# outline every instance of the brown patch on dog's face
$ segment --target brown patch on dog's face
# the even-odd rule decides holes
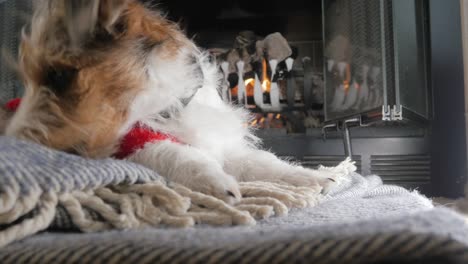
[[[177,50],[184,45],[191,45],[178,28],[158,15],[153,14],[135,0],[85,0],[79,1],[45,0],[40,3],[32,20],[30,33],[24,33],[20,47],[19,68],[25,84],[26,91],[19,109],[6,129],[6,134],[34,141],[57,149],[71,152],[90,157],[105,157],[115,152],[122,126],[127,120],[128,110],[133,99],[142,88],[146,80],[145,61],[156,44],[162,56],[167,57],[176,56]]]

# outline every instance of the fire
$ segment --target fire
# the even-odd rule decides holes
[[[268,77],[267,70],[267,63],[265,59],[263,59],[262,62],[262,87],[264,92],[270,92],[271,84],[271,83]]]
[[[261,128],[259,129],[279,128],[285,128],[284,117],[280,114],[270,113],[266,114],[262,113],[256,113],[258,114],[254,114],[254,119],[250,121],[247,125],[252,127]]]
[[[261,85],[263,92],[270,92],[271,86],[271,82],[268,76],[267,69],[267,61],[263,58],[262,65],[262,72]],[[250,97],[254,96],[255,79],[253,78],[249,78],[245,80],[244,81],[245,89],[248,97]],[[238,85],[231,90],[231,94],[236,97],[238,93]]]
[[[351,75],[351,69],[349,64],[348,63],[346,67],[345,78],[346,78],[343,82],[344,87],[345,91],[348,91],[349,87],[350,89]]]
[[[345,91],[347,91],[348,90],[350,86],[348,82],[347,81],[343,81],[343,86]]]
[[[246,89],[247,96],[251,97],[252,96],[254,95],[254,91],[255,79],[251,78],[247,79],[244,82]]]
[[[254,85],[255,81],[253,78],[250,78],[246,80],[245,79],[244,83],[246,87],[249,85]]]

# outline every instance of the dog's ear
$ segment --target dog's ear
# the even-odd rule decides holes
[[[127,0],[62,0],[64,3],[65,24],[70,38],[70,44],[74,47],[81,47],[85,42],[90,41],[97,31],[106,31],[104,32],[112,36],[115,32],[115,25],[129,1]]]
[[[116,23],[120,17],[124,9],[128,4],[128,0],[101,0],[100,3],[99,15],[101,20],[101,23],[104,28],[110,32],[112,32],[115,30],[114,27]]]
[[[97,25],[98,18],[99,12],[99,0],[63,0],[64,4],[65,24],[67,29],[71,44],[74,48],[81,46],[83,42],[91,37],[94,32]]]

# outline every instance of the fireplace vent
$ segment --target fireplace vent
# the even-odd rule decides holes
[[[375,174],[381,176],[385,182],[392,183],[413,183],[417,184],[430,182],[430,177],[431,161],[430,156],[426,155],[372,155],[370,160],[372,174]]]

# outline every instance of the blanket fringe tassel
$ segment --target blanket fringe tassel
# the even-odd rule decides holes
[[[53,192],[31,194],[21,199],[12,194],[5,194],[4,204],[6,209],[0,212],[0,247],[45,229],[51,224],[54,219],[58,205],[62,206],[70,217],[74,225],[84,232],[94,232],[115,229],[134,229],[155,226],[189,227],[198,224],[223,226],[232,225],[256,225],[256,220],[264,219],[274,216],[285,216],[291,208],[302,208],[316,205],[319,201],[321,196],[317,188],[297,187],[275,183],[261,182],[248,182],[240,183],[240,189],[243,197],[241,201],[234,205],[230,205],[215,197],[192,191],[180,185],[173,185],[169,186],[161,182],[142,183],[129,186],[113,186],[91,190],[57,194]],[[2,230],[2,225],[8,227]]]
[[[22,239],[32,234],[36,233],[45,229],[50,225],[54,218],[56,213],[56,209],[58,204],[58,200],[57,193],[52,192],[40,194],[37,200],[35,210],[37,210],[33,217],[25,219],[17,224],[10,225],[10,226],[0,232],[0,248],[7,245],[12,242],[18,240]],[[11,211],[7,213],[0,214],[0,218],[7,219],[12,223],[12,219],[8,215],[17,214]],[[16,206],[24,208],[24,204]],[[0,224],[7,224],[4,222],[0,222]]]

